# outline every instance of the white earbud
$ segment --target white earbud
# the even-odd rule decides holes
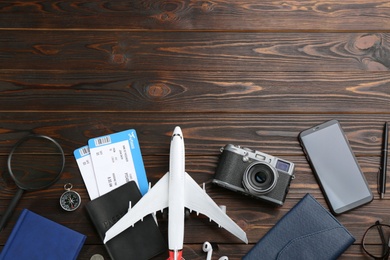
[[[206,260],[211,260],[212,255],[213,251],[212,244],[207,241],[205,242],[204,242],[202,247],[203,251],[207,253],[207,255]],[[223,256],[218,259],[220,260],[228,260],[228,257],[227,256]]]
[[[212,247],[210,243],[206,241],[205,243],[204,241],[203,248],[202,246],[203,251],[207,253],[207,255],[206,260],[211,260],[212,255],[212,251],[213,251]]]

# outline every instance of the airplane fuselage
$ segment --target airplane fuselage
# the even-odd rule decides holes
[[[183,136],[181,130],[177,127],[173,132],[170,149],[169,172],[170,172],[169,179],[169,198],[168,205],[169,203],[168,234],[169,249],[175,251],[179,251],[183,249],[184,231],[185,209],[184,203],[185,199],[185,194],[184,190],[185,184],[185,153]]]

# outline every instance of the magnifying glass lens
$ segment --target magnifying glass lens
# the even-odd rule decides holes
[[[63,153],[61,147],[53,140],[44,136],[32,135],[23,140],[16,145],[10,155],[8,163],[10,173],[18,186],[25,190],[34,190],[46,188],[55,182],[58,178],[64,165]]]
[[[19,188],[9,205],[6,211],[0,220],[0,231],[4,228],[19,200],[22,196],[25,190],[30,191],[48,188],[58,180],[64,167],[65,161],[64,153],[60,145],[52,138],[42,135],[30,135],[20,140],[12,149],[7,161],[9,173]]]

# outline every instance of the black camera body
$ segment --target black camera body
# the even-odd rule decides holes
[[[294,163],[257,151],[247,148],[242,147],[229,144],[221,149],[221,154],[214,178],[212,182],[225,188],[256,198],[260,199],[275,205],[282,206],[287,195],[291,180],[295,177],[293,173],[294,169]]]

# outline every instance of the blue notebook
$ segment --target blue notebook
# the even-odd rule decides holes
[[[355,239],[345,227],[327,210],[313,197],[308,193],[283,217],[267,233],[243,258],[245,260],[269,259],[288,260],[313,260],[311,259],[322,260],[337,259],[350,245],[354,243]]]
[[[26,209],[24,209],[20,215],[0,255],[0,260],[6,259],[31,260],[63,260],[67,260],[76,259],[84,243],[86,236],[41,216]]]

